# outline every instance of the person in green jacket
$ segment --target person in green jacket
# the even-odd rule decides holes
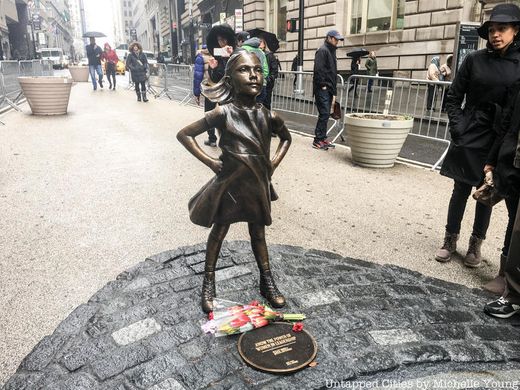
[[[266,56],[264,52],[261,47],[261,41],[258,37],[254,37],[245,41],[241,47],[243,49],[247,51],[255,54],[259,59],[262,66],[263,80],[263,87],[261,93],[257,97],[256,101],[260,103],[265,104],[266,99],[267,95],[267,89],[266,91],[267,82],[269,75],[269,67]]]
[[[369,58],[365,61],[365,66],[367,70],[367,75],[371,76],[375,76],[378,74],[377,61],[376,56],[374,51],[369,52]],[[368,92],[372,92],[373,79],[372,78],[368,80]]]

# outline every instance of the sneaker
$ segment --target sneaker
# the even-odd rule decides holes
[[[484,308],[485,313],[495,317],[502,318],[508,318],[519,312],[520,312],[520,305],[509,302],[507,299],[502,297],[494,301],[487,303]]]
[[[324,141],[320,140],[321,141],[313,141],[313,145],[312,143],[313,148],[317,149],[328,150],[328,146],[327,145]]]
[[[103,84],[101,80],[99,80],[99,83],[98,81],[100,88],[103,88]]]
[[[335,148],[335,144],[334,144],[327,140],[323,140],[323,141],[327,146],[329,148]]]
[[[208,140],[205,140],[204,143],[205,145],[213,147],[217,147],[217,146],[216,142]]]

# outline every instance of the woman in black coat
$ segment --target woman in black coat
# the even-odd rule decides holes
[[[510,89],[507,100],[508,104],[504,112],[502,124],[499,128],[499,132],[489,155],[488,160],[484,168],[484,172],[492,171],[495,185],[498,192],[505,200],[509,218],[504,240],[501,257],[499,273],[496,278],[484,286],[485,289],[499,295],[503,294],[505,287],[505,277],[506,264],[509,265],[509,251],[513,229],[519,202],[520,192],[520,141],[519,137],[520,121],[520,81]],[[518,265],[520,265],[520,258],[514,259],[510,259]]]
[[[483,170],[490,150],[495,140],[494,122],[499,120],[501,110],[508,88],[520,79],[520,47],[517,39],[520,10],[515,4],[499,4],[493,9],[490,20],[484,23],[478,30],[480,37],[488,41],[486,49],[476,51],[468,54],[457,73],[448,93],[446,105],[450,122],[451,145],[441,169],[441,174],[454,179],[454,187],[449,206],[444,244],[437,252],[435,257],[438,262],[448,262],[455,250],[467,201],[473,187],[482,184],[484,176]],[[491,215],[491,208],[477,202],[472,234],[463,264],[469,267],[479,267],[481,263],[481,245],[485,238]],[[464,98],[466,103],[462,109]]]
[[[130,53],[127,58],[126,66],[130,70],[132,79],[135,85],[135,89],[137,96],[137,100],[141,102],[141,95],[143,102],[148,102],[146,94],[146,86],[147,74],[149,67],[146,55],[142,51],[142,46],[137,42],[133,42],[129,48]]]

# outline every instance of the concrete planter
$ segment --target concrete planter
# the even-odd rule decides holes
[[[401,115],[394,115],[372,114],[357,113],[357,114],[346,114],[346,126],[348,139],[351,149],[353,162],[363,167],[378,168],[388,168],[393,166],[398,155],[409,133],[413,126],[413,118]]]
[[[67,77],[42,76],[40,77],[18,77],[21,87],[33,114],[38,115],[59,115],[66,114],[70,95],[71,88],[73,81],[71,78]]]
[[[69,66],[68,68],[72,78],[75,82],[88,82],[89,74],[89,67],[87,66]]]

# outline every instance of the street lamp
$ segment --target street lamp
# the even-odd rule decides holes
[[[298,25],[299,23],[298,34],[298,59],[297,72],[298,70],[296,88],[295,93],[303,94],[303,74],[300,72],[303,72],[303,56],[304,34],[304,0],[299,0],[299,20]]]

